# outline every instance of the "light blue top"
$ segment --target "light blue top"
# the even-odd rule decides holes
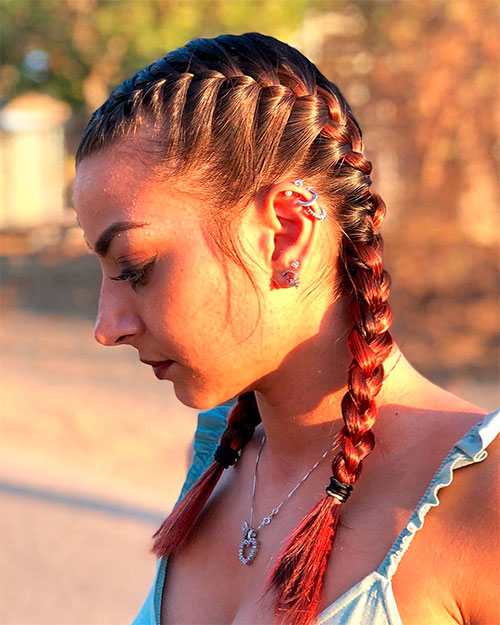
[[[365,622],[374,625],[402,625],[393,593],[391,580],[403,555],[408,548],[416,532],[423,527],[425,517],[430,508],[439,505],[438,490],[451,484],[454,470],[483,460],[489,455],[485,450],[500,431],[500,408],[487,415],[470,429],[453,447],[436,472],[431,482],[410,518],[377,570],[369,574],[319,614],[314,625],[358,625]],[[194,457],[179,498],[179,501],[211,461],[220,437],[225,428],[227,413],[236,400],[232,400],[211,410],[199,412],[194,444]],[[155,578],[147,598],[132,625],[160,625],[161,599],[168,557],[158,559]]]

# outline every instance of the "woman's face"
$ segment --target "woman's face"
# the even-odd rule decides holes
[[[152,362],[174,361],[168,368],[159,366],[155,370],[156,375],[173,382],[176,395],[182,403],[197,409],[210,408],[254,386],[255,382],[273,371],[292,346],[298,310],[289,320],[283,297],[290,297],[290,289],[278,289],[275,296],[269,287],[270,273],[254,271],[253,275],[268,294],[262,301],[260,322],[257,296],[243,269],[230,262],[222,263],[203,225],[204,205],[186,189],[170,188],[168,184],[148,181],[146,168],[128,152],[118,149],[88,157],[79,163],[76,173],[74,192],[74,205],[88,245],[97,255],[102,267],[103,277],[95,329],[95,339],[104,345],[130,345],[136,349],[141,360]],[[250,219],[246,232],[257,261],[261,256],[265,265],[273,251],[273,231]]]

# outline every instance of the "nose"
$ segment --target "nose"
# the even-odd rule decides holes
[[[123,344],[131,344],[135,338],[139,336],[143,329],[143,325],[140,318],[128,301],[127,295],[118,289],[116,285],[105,287],[105,277],[101,289],[98,310],[94,327],[94,336],[97,342],[106,346],[113,346]]]

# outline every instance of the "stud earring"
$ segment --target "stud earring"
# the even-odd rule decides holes
[[[281,272],[282,277],[286,277],[287,285],[292,286],[298,287],[300,283],[299,279],[299,275],[294,269],[299,268],[300,262],[294,259],[290,264],[293,269],[288,269]]]

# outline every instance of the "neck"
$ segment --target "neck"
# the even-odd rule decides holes
[[[300,352],[300,365],[292,359],[272,374],[254,391],[262,420],[257,432],[260,440],[264,432],[266,439],[260,462],[267,475],[276,482],[289,480],[290,476],[299,473],[315,463],[328,448],[344,424],[341,407],[342,399],[347,391],[347,370],[352,358],[346,343],[346,337],[327,340],[319,335],[308,342],[310,346],[309,353]],[[411,372],[416,373],[396,345],[384,363],[385,380],[381,390],[375,399],[378,410],[377,426],[381,420],[388,419],[398,411],[396,397],[401,398]]]

